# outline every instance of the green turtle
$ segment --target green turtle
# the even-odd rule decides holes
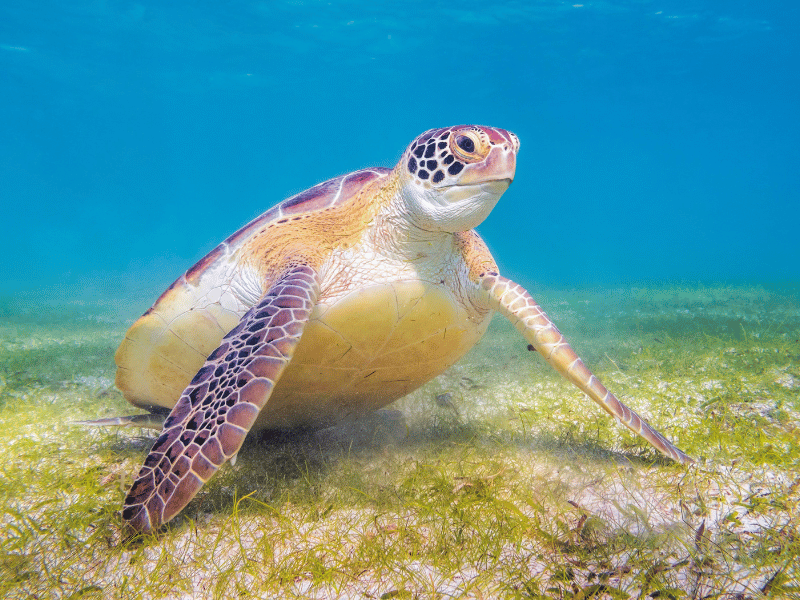
[[[525,288],[501,276],[490,253],[474,228],[484,220],[514,179],[519,142],[514,133],[489,126],[457,126],[427,131],[411,142],[395,168],[367,168],[332,179],[279,203],[229,237],[172,284],[127,333],[116,354],[116,384],[128,401],[155,414],[171,411],[126,498],[121,516],[134,531],[151,531],[177,515],[224,462],[234,457],[252,428],[320,427],[383,407],[429,381],[460,359],[484,335],[494,311],[506,316],[547,362],[618,420],[670,458],[685,464],[692,460],[625,406],[591,373]]]

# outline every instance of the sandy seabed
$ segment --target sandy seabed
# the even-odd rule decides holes
[[[113,352],[139,309],[116,299],[49,303],[30,293],[0,301],[0,596],[14,598],[74,597],[187,598],[193,597],[406,598],[493,597],[724,598],[798,597],[800,470],[800,306],[797,286],[735,285],[674,285],[670,286],[531,291],[589,367],[623,400],[698,461],[687,470],[659,457],[528,351],[526,341],[497,315],[481,344],[446,373],[374,417],[319,432],[248,440],[234,466],[225,466],[165,532],[140,540],[123,540],[117,510],[156,433],[137,429],[86,429],[70,422],[135,412],[113,387]]]

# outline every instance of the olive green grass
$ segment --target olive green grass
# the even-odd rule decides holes
[[[540,290],[538,300],[598,376],[627,403],[698,461],[688,469],[668,461],[613,421],[551,370],[502,319],[496,318],[481,345],[441,377],[371,419],[320,432],[250,437],[233,466],[224,466],[180,516],[156,535],[123,540],[118,512],[127,489],[156,435],[152,430],[79,428],[70,422],[135,412],[113,387],[113,351],[139,308],[108,304],[31,306],[31,301],[5,300],[0,312],[0,598],[783,598],[800,597],[800,428],[800,308],[795,287],[742,286]]]

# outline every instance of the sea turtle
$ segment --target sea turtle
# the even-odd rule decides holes
[[[484,335],[494,311],[509,319],[530,344],[558,371],[612,415],[667,456],[684,464],[692,461],[611,394],[587,368],[526,290],[499,274],[497,266],[475,229],[487,216],[514,178],[519,142],[513,132],[486,126],[456,126],[430,130],[415,138],[394,168],[368,168],[334,178],[281,202],[229,237],[178,279],[130,329],[116,354],[116,384],[130,403],[156,414],[171,411],[125,500],[122,517],[134,531],[149,531],[174,518],[225,461],[235,457],[250,429],[320,426],[385,406],[437,376],[463,356]]]

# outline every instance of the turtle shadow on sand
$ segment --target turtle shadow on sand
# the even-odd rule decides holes
[[[255,491],[259,498],[278,498],[297,480],[319,481],[342,459],[356,455],[376,456],[392,447],[403,447],[412,443],[407,423],[402,413],[393,409],[381,409],[374,412],[322,428],[301,427],[282,429],[257,430],[247,437],[236,458],[206,487],[206,491],[190,503],[188,513],[193,514],[192,507],[205,513],[213,506],[213,512],[227,513],[238,497]],[[122,455],[147,451],[153,445],[154,435],[137,435],[117,438],[107,449]]]
[[[436,462],[437,447],[497,444],[523,455],[528,454],[532,463],[542,460],[548,463],[571,463],[576,459],[618,467],[645,467],[670,464],[669,458],[652,455],[648,458],[637,454],[610,451],[597,442],[544,432],[509,436],[501,440],[487,430],[486,422],[476,419],[456,418],[417,420],[410,427],[402,411],[393,409],[383,409],[324,428],[305,428],[260,430],[247,437],[233,465],[221,470],[216,478],[188,505],[185,517],[195,519],[228,514],[241,497],[252,494],[257,501],[269,503],[280,502],[301,480],[310,489],[318,489],[340,461],[353,458],[360,462],[371,462],[395,451],[419,456],[421,461],[430,460]],[[138,436],[121,440],[114,447],[118,452],[144,451],[152,444],[152,437]]]

